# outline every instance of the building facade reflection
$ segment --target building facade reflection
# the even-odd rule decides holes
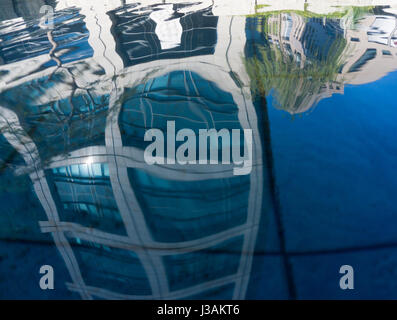
[[[92,56],[70,63],[55,54],[57,65],[39,71],[28,81],[13,80],[3,93],[2,132],[7,140],[24,158],[36,194],[48,217],[48,221],[40,221],[41,232],[52,234],[55,243],[66,264],[72,280],[68,288],[81,294],[82,298],[179,298],[200,297],[245,298],[264,199],[262,144],[258,128],[258,115],[250,96],[248,77],[241,62],[245,41],[244,17],[214,17],[208,8],[161,21],[163,12],[170,14],[168,4],[148,8],[124,7],[103,14],[82,8],[79,13],[83,15],[89,35],[83,36],[93,51]],[[143,159],[143,133],[148,127],[164,128],[166,120],[174,120],[177,127],[204,128],[248,128],[253,130],[254,142],[253,154],[254,166],[249,176],[234,176],[231,165],[188,166],[147,166]],[[35,84],[37,90],[46,90],[46,96],[31,97],[32,91],[22,95],[29,112],[22,114],[19,109],[3,107],[15,104],[22,97],[18,93]],[[160,26],[177,30],[172,39],[165,36]],[[89,14],[103,22],[100,28],[90,20]],[[53,49],[57,48],[57,28],[53,32]],[[178,10],[187,6],[174,6],[176,16]],[[103,27],[115,20],[116,24]]]
[[[373,81],[396,69],[395,17],[384,11],[375,15],[362,15],[355,29],[351,28],[351,15],[340,17],[305,17],[295,12],[279,12],[263,15],[265,6],[260,8],[261,16],[231,16],[228,4],[221,1],[196,3],[144,1],[140,4],[105,1],[103,6],[87,1],[58,1],[53,4],[56,9],[56,28],[52,31],[43,31],[33,23],[27,24],[22,14],[7,6],[6,19],[17,24],[24,32],[20,39],[12,23],[0,32],[2,47],[0,125],[2,136],[21,158],[15,171],[19,175],[28,174],[35,193],[48,219],[39,223],[42,232],[51,234],[72,280],[67,286],[83,298],[130,299],[245,298],[253,278],[252,265],[256,256],[260,257],[269,239],[268,231],[275,214],[272,201],[270,165],[266,157],[269,139],[262,131],[264,106],[260,104],[254,92],[255,72],[251,72],[244,59],[261,58],[257,52],[265,47],[266,54],[282,53],[297,72],[299,83],[294,82],[293,92],[287,91],[289,84],[280,83],[280,93],[288,96],[281,106],[291,113],[303,112],[315,106],[318,101],[335,93],[343,93],[344,85]],[[253,169],[249,176],[234,176],[232,165],[161,165],[148,166],[143,159],[145,130],[153,127],[165,130],[167,120],[175,121],[177,128],[253,129]],[[326,68],[331,61],[337,63],[326,78],[313,86],[306,83],[309,74],[299,73],[313,65]],[[267,94],[278,85],[277,74],[263,70],[271,84],[265,88]],[[256,13],[256,8],[251,6],[246,14]],[[281,250],[276,238],[273,250]],[[334,45],[338,55],[329,55]],[[261,277],[267,278],[266,270],[262,270]],[[43,1],[34,2],[36,9]]]
[[[322,16],[317,13],[299,9],[287,11],[288,5],[283,9],[277,5],[273,4],[258,10],[262,12],[253,18],[249,18],[248,24],[253,44],[256,48],[257,53],[246,57],[249,73],[252,78],[258,77],[266,92],[274,91],[279,107],[293,114],[305,112],[316,106],[319,101],[335,94],[344,94],[344,85],[357,85],[376,81],[393,71],[397,70],[397,53],[395,43],[396,38],[397,17],[388,10],[377,7],[341,7],[326,11]],[[308,8],[316,9],[321,12],[320,8],[309,5]],[[277,7],[281,12],[273,11]],[[255,75],[259,65],[259,74]]]

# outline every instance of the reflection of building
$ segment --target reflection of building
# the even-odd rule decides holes
[[[37,18],[41,16],[40,11],[40,7],[46,4],[44,0],[19,1],[17,0],[2,0],[0,6],[0,20],[4,20],[15,19],[19,17],[27,20],[33,18]]]
[[[74,1],[58,1],[56,17],[62,20],[62,27],[49,32],[32,26],[22,39],[8,39],[1,33],[2,47],[10,49],[0,70],[2,75],[0,125],[3,137],[23,158],[25,165],[17,168],[18,173],[28,172],[36,194],[49,220],[40,222],[41,230],[52,235],[72,279],[68,287],[85,298],[242,298],[246,296],[261,219],[272,214],[265,161],[262,157],[262,141],[258,126],[261,110],[252,104],[250,81],[242,61],[247,45],[247,36],[262,36],[247,32],[247,23],[257,23],[258,19],[212,14],[226,12],[227,2],[210,8],[207,3],[191,6],[181,3],[171,7],[169,3],[150,7],[132,4],[120,8],[120,1],[108,1],[104,7],[93,6],[86,0],[82,7]],[[146,166],[143,160],[143,134],[146,128],[157,127],[163,129],[167,120],[175,120],[179,127],[251,128],[254,132],[253,171],[249,176],[233,176],[232,166]],[[340,77],[364,73],[367,67],[394,58],[394,49],[368,40],[366,32],[347,30],[340,19],[303,18],[295,13],[269,16],[268,41],[260,44],[281,51],[292,59],[300,70],[311,64],[327,62],[331,42],[345,40],[343,56],[349,57],[350,65],[344,65]],[[335,82],[329,81],[299,99],[293,97],[291,105],[298,106],[291,112],[302,112],[334,92],[343,92],[343,80],[337,78]],[[299,83],[294,82],[294,92],[306,93],[302,76]],[[382,56],[364,53],[377,45],[377,55],[382,48]],[[363,20],[360,25],[377,27],[380,23]],[[375,35],[371,35],[371,41],[380,42]],[[383,54],[384,46],[392,55]],[[386,70],[393,70],[393,65],[385,66]],[[380,78],[385,70],[375,75]],[[35,51],[36,42],[41,46]]]
[[[72,278],[69,289],[80,293],[83,298],[180,298],[199,297],[244,298],[250,277],[253,254],[263,205],[268,206],[262,169],[262,143],[259,135],[257,113],[250,98],[249,83],[241,58],[245,44],[245,18],[230,17],[214,18],[207,9],[178,18],[178,23],[164,24],[165,28],[172,26],[178,30],[178,39],[163,37],[164,33],[150,24],[151,14],[135,14],[138,9],[132,7],[111,11],[112,19],[106,14],[87,7],[74,14],[73,21],[82,21],[80,14],[84,15],[84,26],[80,41],[91,54],[73,62],[65,59],[70,48],[57,49],[63,35],[57,30],[46,34],[50,54],[27,58],[25,79],[10,69],[21,65],[18,61],[6,65],[5,87],[1,93],[1,110],[0,127],[5,139],[23,156],[28,171],[36,194],[49,219],[40,223],[42,232],[51,233]],[[191,166],[146,166],[143,160],[142,131],[153,126],[162,128],[167,119],[175,120],[177,125],[194,128],[249,128],[253,130],[253,170],[249,176],[234,176],[231,165]],[[148,34],[136,31],[141,38],[115,31],[119,26],[133,31],[137,20],[139,25],[149,23]],[[205,42],[211,39],[208,46],[192,47],[190,42],[197,37]],[[169,6],[159,6],[147,10],[169,10]],[[113,19],[120,19],[117,25],[112,24]],[[18,103],[23,105],[23,111],[17,108]]]
[[[349,29],[346,33],[346,38],[349,44],[346,53],[346,61],[341,71],[342,76],[345,82],[351,84],[360,84],[375,81],[386,75],[388,73],[397,69],[397,17],[390,15],[371,15],[364,18],[359,24],[356,29]]]
[[[371,15],[367,14],[362,16],[358,21],[351,21],[354,19],[352,10],[342,17],[336,18],[304,17],[303,13],[288,12],[284,13],[273,13],[255,18],[263,26],[255,31],[263,34],[262,46],[270,48],[277,58],[277,51],[285,58],[279,60],[278,63],[284,64],[291,60],[289,70],[294,72],[285,74],[279,73],[272,74],[270,69],[267,77],[273,79],[267,90],[275,89],[282,108],[291,113],[299,113],[304,112],[314,106],[322,99],[331,96],[336,93],[344,93],[344,84],[359,84],[376,81],[388,73],[397,69],[397,53],[396,49],[397,29],[397,18],[392,15],[379,14]],[[287,69],[274,67],[274,71]],[[272,12],[268,7],[264,7],[268,11]],[[287,82],[295,84],[288,86]],[[318,83],[315,78],[319,78]]]
[[[280,11],[298,11],[305,12],[305,11],[319,15],[326,15],[345,12],[345,8],[355,6],[359,7],[372,6],[390,6],[393,8],[397,7],[397,0],[324,0],[320,1],[314,0],[281,0],[277,1],[267,0],[256,0],[257,7],[255,11],[257,13],[262,13]]]
[[[330,57],[335,49],[334,46],[343,39],[343,32],[336,20],[325,20],[318,18],[313,18],[307,19],[300,15],[295,13],[280,13],[268,17],[266,22],[268,29],[266,36],[270,44],[274,51],[280,50],[284,56],[288,57],[293,60],[300,70],[305,70],[317,63],[321,66],[329,64]],[[317,92],[312,92],[311,86],[306,83],[316,81],[304,78],[315,78],[323,70],[317,69],[312,73],[305,75],[296,74],[298,78],[294,78],[292,74],[281,76],[286,77],[291,76],[291,80],[296,84],[293,87],[294,92],[285,92],[285,94],[296,97],[287,106],[282,106],[292,113],[298,113],[303,112],[316,105],[321,99],[332,96],[335,93],[343,93],[343,84],[332,82],[328,82],[322,83]],[[274,77],[278,77],[277,73]]]

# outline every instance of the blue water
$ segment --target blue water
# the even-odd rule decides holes
[[[41,0],[4,6],[0,32],[0,299],[397,299],[397,212],[393,202],[397,188],[397,112],[395,98],[397,86],[397,54],[393,24],[397,25],[397,17],[383,7],[365,8],[341,8],[343,14],[319,17],[309,6],[305,14],[290,10],[266,13],[233,15],[225,9],[216,11],[212,4],[199,3],[169,4],[115,4],[104,9],[99,1],[92,7],[62,7],[64,1],[54,1],[54,29],[46,29],[39,26]],[[200,165],[147,164],[142,153],[151,143],[144,140],[145,132],[154,128],[166,133],[169,121],[174,121],[176,130],[187,129],[196,136],[202,129],[252,130],[252,168],[248,174],[234,175],[233,166],[224,163]],[[354,289],[342,290],[339,285],[341,265],[351,265],[354,270]],[[54,269],[54,290],[40,288],[40,268],[48,264]],[[235,145],[235,141],[222,141],[215,149],[219,157],[226,146]],[[384,43],[383,34],[389,34],[390,42]],[[165,138],[165,149],[173,144]]]
[[[395,227],[396,211],[393,199],[397,184],[397,150],[395,139],[397,111],[393,103],[393,95],[397,81],[397,73],[392,73],[377,82],[360,86],[350,86],[346,88],[344,95],[338,95],[320,102],[316,109],[308,114],[292,118],[281,111],[274,109],[269,110],[278,189],[283,209],[287,247],[293,256],[293,266],[302,298],[396,298],[395,272],[397,260]],[[350,264],[358,270],[355,290],[351,293],[342,291],[335,285],[340,275],[332,271],[342,264]]]

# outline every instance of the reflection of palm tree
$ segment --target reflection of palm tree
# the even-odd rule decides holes
[[[376,7],[352,7],[349,12],[351,16],[352,26],[353,28],[356,27],[356,26],[363,17],[369,14],[374,12],[374,8]]]
[[[259,56],[251,58],[246,60],[246,64],[247,70],[252,79],[257,79],[253,84],[254,93],[263,95],[267,92],[273,91],[278,103],[278,107],[292,112],[297,111],[302,105],[307,100],[312,96],[319,93],[326,83],[335,81],[338,71],[342,64],[340,60],[340,56],[344,49],[346,44],[345,39],[337,39],[331,47],[330,54],[326,60],[321,61],[317,60],[311,61],[307,60],[305,64],[302,68],[293,57],[277,46],[266,46],[259,48]]]

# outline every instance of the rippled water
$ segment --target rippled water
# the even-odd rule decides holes
[[[335,6],[334,1],[297,1],[293,8],[288,1],[223,1],[110,1],[36,0],[24,1],[2,0],[0,7],[0,298],[71,299],[150,299],[157,298],[178,299],[397,298],[397,212],[393,201],[397,187],[396,101],[397,75],[397,4],[393,1],[360,1],[361,7]],[[235,175],[233,164],[147,164],[144,159],[145,132],[153,127],[166,132],[168,121],[175,121],[176,130],[189,129],[195,134],[201,129],[252,130],[252,168],[248,175]],[[339,267],[350,264],[355,269],[355,290],[339,289]],[[44,264],[54,268],[55,290],[41,290],[39,269]],[[44,4],[53,8],[53,27],[49,26],[40,10]]]

